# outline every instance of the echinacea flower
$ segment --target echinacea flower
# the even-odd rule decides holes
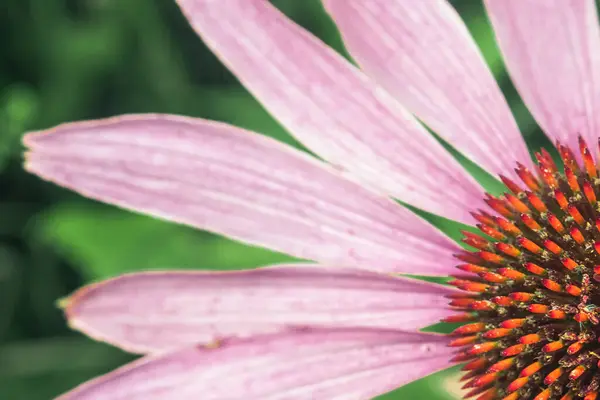
[[[373,397],[453,364],[462,362],[469,396],[484,400],[596,399],[600,386],[600,218],[600,176],[589,145],[598,142],[600,110],[600,36],[594,0],[485,0],[486,7],[514,84],[543,130],[556,144],[565,167],[557,167],[547,151],[537,154],[537,172],[501,93],[462,21],[446,0],[323,0],[361,71],[286,18],[264,0],[178,0],[180,6],[199,35],[272,115],[325,163],[268,138],[220,123],[170,115],[137,115],[65,125],[26,137],[28,169],[44,178],[103,202],[211,231],[319,263],[276,266],[237,272],[151,272],[126,275],[81,289],[69,300],[66,312],[71,325],[93,337],[146,356],[136,362],[80,386],[60,399],[349,399]],[[482,189],[425,129],[415,115],[459,151],[491,173],[500,174],[508,193],[483,199]],[[480,227],[481,235],[470,233],[463,240],[475,249],[467,252],[425,221],[393,201],[392,197],[438,215]],[[453,288],[397,276],[402,273],[438,276],[454,275]],[[465,323],[449,336],[419,331],[440,320]]]

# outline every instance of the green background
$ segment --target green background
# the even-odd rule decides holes
[[[68,329],[55,302],[82,284],[126,271],[169,267],[222,269],[249,268],[290,259],[286,256],[247,246],[210,234],[148,218],[89,201],[24,173],[21,166],[22,150],[19,140],[24,131],[49,127],[62,122],[134,112],[175,113],[217,119],[255,130],[295,145],[293,140],[238,83],[193,33],[172,0],[0,0],[0,218],[0,399],[50,399],[82,381],[110,370],[133,358],[107,345],[94,342]],[[510,83],[479,0],[454,1],[506,95],[531,148],[547,144]],[[285,13],[343,53],[341,42],[334,25],[324,12],[318,0],[273,0]],[[385,398],[420,399],[448,399],[449,372],[443,372],[401,389]],[[490,191],[498,191],[498,183],[458,155]],[[425,215],[457,239],[459,226],[448,221]]]

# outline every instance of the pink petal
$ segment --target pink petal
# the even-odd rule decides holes
[[[456,292],[449,287],[420,281],[337,267],[327,268],[314,265],[290,265],[246,271],[226,272],[199,272],[181,271],[140,273],[127,275],[83,288],[71,298],[66,310],[70,325],[98,339],[104,340],[134,352],[144,353],[176,348],[195,343],[209,343],[223,337],[247,336],[284,330],[291,326],[319,325],[336,327],[357,326],[415,330],[435,323],[454,312],[447,307],[448,300],[444,296]]]
[[[438,335],[387,330],[349,328],[345,329],[317,329],[295,330],[282,334],[261,336],[243,340],[227,340],[217,348],[193,347],[157,357],[148,357],[85,384],[62,396],[57,400],[161,400],[168,399],[189,400],[206,399],[368,399],[449,366],[452,349],[446,346],[446,337]]]
[[[580,133],[590,145],[596,145],[598,139],[600,111],[598,95],[600,91],[600,35],[594,0],[492,0],[485,3],[501,49],[515,85],[537,121],[550,138],[577,147],[577,137]]]
[[[297,257],[335,264],[358,266],[388,272],[448,275],[455,263],[451,254],[458,246],[433,227],[409,211],[389,200],[378,196],[347,180],[315,159],[269,138],[226,125],[196,119],[159,115],[124,117],[86,123],[66,124],[41,134],[29,135],[24,142],[33,149],[28,155],[27,168],[45,178],[98,200],[222,234],[253,244],[288,253]]]
[[[481,202],[480,188],[430,134],[406,111],[351,64],[310,34],[289,20],[264,0],[235,0],[221,1],[199,0],[177,0],[195,29],[228,67],[264,106],[294,135],[310,149],[335,165],[350,172],[372,186],[417,207],[463,222],[472,223],[472,218],[466,213]]]
[[[348,49],[365,71],[394,95],[408,108],[457,149],[490,172],[497,174],[513,175],[516,162],[531,163],[526,146],[504,98],[471,36],[454,8],[445,0],[324,0],[325,4],[340,29]]]

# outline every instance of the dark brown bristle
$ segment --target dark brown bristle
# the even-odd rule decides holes
[[[578,150],[584,163],[579,165],[572,149],[557,143],[557,149],[565,167],[564,172],[559,169],[549,153],[544,150],[536,154],[538,175],[519,163],[515,170],[523,183],[500,176],[507,189],[503,196],[486,195],[485,200],[491,210],[472,212],[481,235],[465,231],[463,241],[474,249],[455,255],[463,263],[458,266],[460,272],[451,284],[464,291],[465,295],[451,296],[450,305],[458,311],[457,315],[446,318],[446,322],[462,322],[466,324],[453,331],[451,345],[460,348],[452,361],[465,362],[464,387],[470,390],[465,397],[486,400],[600,400],[600,206],[600,182],[597,165],[588,145],[580,138]]]

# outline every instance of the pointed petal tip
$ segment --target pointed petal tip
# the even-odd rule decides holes
[[[44,134],[43,131],[32,131],[34,132],[29,132],[25,134],[22,138],[22,144],[28,149],[32,149],[40,138]]]

